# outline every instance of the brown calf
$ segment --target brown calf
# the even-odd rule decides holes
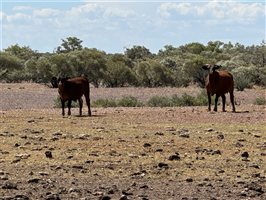
[[[84,77],[76,77],[74,78],[64,78],[60,80],[58,87],[58,91],[60,96],[62,107],[62,114],[64,117],[65,113],[64,108],[65,106],[65,102],[68,101],[68,115],[71,115],[71,101],[74,100],[74,101],[78,100],[79,102],[79,111],[80,117],[82,114],[82,108],[83,104],[82,97],[84,94],[88,108],[88,115],[91,116],[90,99],[90,89],[88,80]]]

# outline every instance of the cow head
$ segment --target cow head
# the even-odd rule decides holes
[[[208,70],[209,74],[211,74],[216,70],[222,67],[221,65],[211,64],[206,64],[201,67],[205,70]]]

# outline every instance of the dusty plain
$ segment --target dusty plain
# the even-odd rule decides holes
[[[79,109],[73,108],[71,116],[62,117],[60,108],[53,108],[53,101],[57,95],[57,90],[44,85],[28,83],[19,84],[0,84],[0,200],[31,199],[83,199],[116,199],[169,200],[202,199],[206,200],[225,199],[266,199],[266,126],[265,107],[252,104],[257,97],[265,97],[265,89],[257,88],[235,93],[237,105],[237,113],[232,113],[230,105],[227,105],[227,112],[223,113],[219,105],[217,113],[207,111],[207,107],[185,107],[151,108],[146,107],[130,108],[92,108],[93,117],[86,116],[87,108],[83,108],[84,117],[77,116]],[[127,95],[134,96],[144,101],[154,95],[193,94],[199,92],[198,88],[190,87],[188,88],[122,88],[110,89],[102,88],[96,89],[92,87],[91,94],[92,101],[99,98],[117,98]]]

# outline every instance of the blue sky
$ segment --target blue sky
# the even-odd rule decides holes
[[[129,1],[105,1],[97,0],[93,1],[49,0],[44,1],[42,0],[1,0],[0,21],[1,19],[1,41],[0,45],[1,51],[11,45],[18,44],[22,46],[27,46],[40,52],[53,52],[55,48],[61,44],[61,39],[71,36],[75,36],[83,41],[82,45],[91,48],[96,48],[111,53],[120,53],[134,45],[139,45],[144,46],[156,53],[166,45],[178,46],[192,42],[199,42],[205,44],[209,41],[238,42],[245,45],[260,44],[265,37],[265,0],[249,1],[218,0],[200,1],[185,0],[181,1]]]

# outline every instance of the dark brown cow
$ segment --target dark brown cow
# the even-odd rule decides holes
[[[217,111],[217,105],[218,99],[221,95],[222,98],[223,110],[224,113],[225,111],[225,103],[226,99],[225,94],[229,92],[230,96],[230,100],[232,105],[232,111],[235,112],[234,97],[234,82],[232,74],[225,70],[217,71],[215,71],[221,67],[220,65],[209,64],[205,64],[202,68],[206,70],[208,70],[209,74],[206,78],[206,86],[208,98],[208,109],[210,112],[211,108],[211,95],[212,97],[215,93],[216,94],[215,101],[214,111]]]
[[[90,89],[88,79],[84,77],[77,77],[73,78],[61,78],[58,87],[58,91],[60,96],[62,107],[62,114],[64,117],[65,113],[64,109],[65,105],[65,102],[68,101],[68,115],[71,115],[71,101],[74,100],[74,101],[78,100],[79,102],[79,111],[80,117],[82,114],[82,108],[83,104],[82,97],[84,94],[88,108],[88,115],[91,116],[90,99]]]

